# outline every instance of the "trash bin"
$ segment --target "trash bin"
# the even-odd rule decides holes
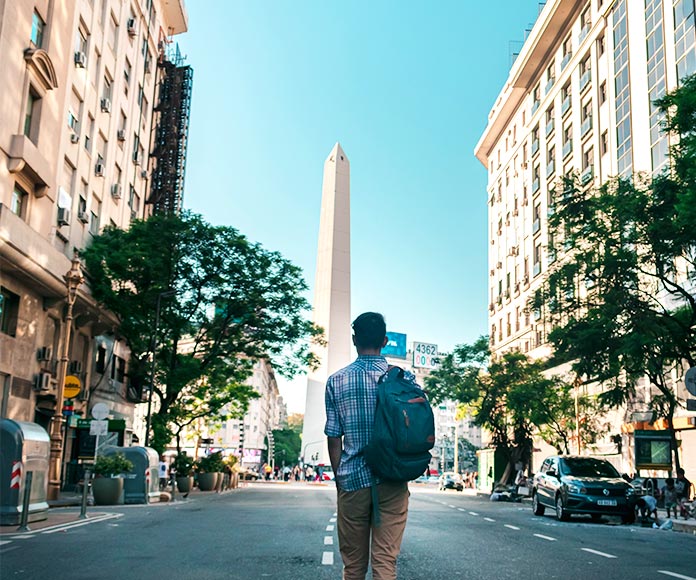
[[[144,504],[158,502],[160,498],[159,481],[159,457],[156,451],[152,448],[140,446],[124,447],[114,447],[107,447],[103,454],[110,455],[121,453],[133,464],[133,470],[124,479],[123,498],[123,504]]]
[[[9,419],[0,419],[0,525],[19,525],[21,516],[26,477],[27,472],[33,472],[33,476],[30,495],[28,523],[47,519],[48,508],[47,497],[50,439],[46,431],[35,423],[13,421]]]

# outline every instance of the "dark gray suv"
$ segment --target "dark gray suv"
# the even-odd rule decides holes
[[[622,478],[612,464],[605,460],[590,457],[568,456],[554,456],[546,459],[541,468],[534,478],[532,493],[532,504],[535,515],[542,516],[547,507],[554,509],[557,520],[567,521],[571,514],[590,514],[593,520],[598,520],[604,515],[620,516],[623,523],[631,523],[634,519],[634,488]]]

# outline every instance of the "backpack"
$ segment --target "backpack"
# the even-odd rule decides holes
[[[431,459],[430,451],[434,446],[435,440],[434,417],[431,407],[423,390],[405,377],[403,369],[393,366],[379,380],[372,438],[363,452],[366,463],[377,477],[390,481],[409,481],[415,479],[424,473],[428,467]]]

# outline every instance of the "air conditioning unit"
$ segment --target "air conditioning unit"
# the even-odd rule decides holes
[[[46,361],[50,361],[52,357],[52,348],[49,346],[44,346],[39,348],[37,352],[37,360],[42,362]]]
[[[78,374],[82,373],[82,362],[78,360],[72,360],[74,361],[70,361],[69,368],[70,375],[71,374]]]
[[[62,208],[58,207],[57,222],[60,227],[61,226],[69,225],[70,221],[70,210],[67,208]]]
[[[502,262],[497,262],[497,268],[500,269],[502,268]]]
[[[122,142],[126,140],[126,131],[122,129],[119,129],[117,132],[117,140]]]
[[[34,388],[36,391],[40,391],[44,392],[50,389],[51,378],[51,374],[47,372],[42,372],[35,375],[34,380]]]
[[[146,179],[148,178],[148,174],[147,170],[142,170],[140,174],[140,176],[142,179]]]
[[[76,51],[74,54],[74,60],[75,66],[79,67],[80,68],[85,68],[86,66],[86,56],[84,52],[80,51]]]
[[[98,176],[103,176],[104,170],[104,164],[102,163],[97,163],[95,166],[95,175]]]
[[[131,18],[127,20],[127,29],[128,35],[132,37],[136,35],[136,22],[134,18]]]
[[[81,222],[86,224],[89,220],[89,216],[87,212],[85,211],[78,211],[78,218]]]
[[[101,110],[108,113],[111,111],[111,103],[110,99],[105,97],[106,98],[102,98],[100,102]]]
[[[71,143],[75,144],[79,142],[80,137],[79,134],[73,132],[73,133],[70,134],[70,139]]]
[[[120,183],[116,183],[112,185],[111,190],[111,194],[113,199],[120,199],[122,196],[122,187]]]

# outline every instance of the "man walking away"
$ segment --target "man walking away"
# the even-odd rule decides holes
[[[327,419],[325,430],[328,440],[328,449],[337,489],[339,547],[344,565],[343,580],[364,580],[370,563],[374,580],[396,580],[396,564],[407,519],[409,493],[407,482],[381,482],[366,465],[362,452],[372,437],[379,378],[388,371],[388,363],[380,352],[387,342],[385,321],[380,313],[366,312],[353,321],[353,342],[359,355],[354,362],[329,377],[326,388],[325,401]],[[373,500],[378,503],[378,522],[373,519]],[[405,373],[409,380],[416,382],[413,375]]]

